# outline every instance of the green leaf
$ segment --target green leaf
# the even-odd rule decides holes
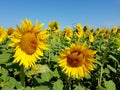
[[[41,74],[41,79],[44,81],[50,81],[51,77],[52,79],[53,74],[50,72],[46,72]]]
[[[0,54],[0,64],[4,64],[10,60],[11,56],[11,54],[9,53],[2,53],[4,54]]]
[[[98,90],[105,90],[107,89],[101,86],[100,87],[99,85]]]
[[[0,73],[4,75],[8,75],[8,73],[7,69],[1,67],[0,69]]]
[[[8,81],[9,80],[8,71],[6,69],[2,68],[2,71],[1,69],[0,74],[2,74],[0,77],[3,81]]]
[[[98,61],[95,62],[95,63],[101,66],[103,65]]]
[[[118,61],[113,55],[109,55],[109,57],[107,57],[118,63]]]
[[[17,81],[15,85],[16,85],[16,87],[18,90],[22,88],[21,82]]]
[[[39,83],[43,82],[42,83],[45,81],[41,80],[41,78],[37,77],[35,77],[35,80]]]
[[[56,68],[53,73],[53,76],[57,77],[61,77],[60,76],[58,72],[58,69]]]
[[[58,56],[56,55],[50,54],[51,61],[57,62],[58,60]]]
[[[118,66],[120,69],[120,64]]]
[[[105,68],[104,71],[104,73],[109,74],[110,74],[110,72],[108,68]]]
[[[25,90],[32,90],[32,88],[28,86],[25,88],[23,89]]]
[[[84,88],[79,84],[80,85],[76,86],[74,90],[85,90],[85,88]]]
[[[36,87],[31,90],[49,90],[51,89],[47,86],[38,86],[40,87]]]
[[[103,45],[101,45],[101,50],[106,50],[107,47]]]
[[[6,85],[12,88],[14,88],[16,83],[16,80],[12,77],[10,77],[8,83],[7,81]]]
[[[14,90],[14,89],[8,86],[4,86],[1,90]]]
[[[0,82],[0,87],[4,87],[6,83],[7,82]]]
[[[107,68],[114,72],[115,73],[116,73],[116,69],[109,65],[107,65]]]
[[[86,79],[90,79],[91,77],[89,73],[87,76],[85,76]]]
[[[8,81],[9,80],[9,76],[5,75],[2,75],[0,78],[4,81]]]
[[[32,70],[28,72],[28,75],[34,75],[39,73],[50,72],[51,71],[47,65],[35,64],[37,65],[33,65],[35,66],[30,69]]]
[[[41,69],[40,72],[41,73],[47,72],[51,72],[51,71],[47,65],[40,65],[41,68],[39,69]]]
[[[107,90],[116,90],[116,86],[114,82],[111,80],[107,81],[105,81],[105,86]]]
[[[53,85],[53,90],[63,90],[63,82],[61,80],[57,80]]]

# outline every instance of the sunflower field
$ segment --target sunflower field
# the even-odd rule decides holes
[[[11,27],[5,28],[0,25],[0,89],[3,90],[120,90],[120,27],[114,26],[111,28],[102,28],[98,27],[97,29],[92,28],[91,30],[86,24],[84,27],[79,23],[74,26],[70,27],[65,27],[62,31],[58,21],[51,21],[45,29],[42,29],[43,25],[37,21],[33,24],[31,20],[26,19],[22,21],[21,26],[17,25],[15,28]]]

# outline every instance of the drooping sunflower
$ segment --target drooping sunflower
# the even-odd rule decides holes
[[[94,69],[94,64],[95,60],[94,56],[96,53],[96,51],[92,50],[87,47],[86,48],[86,43],[85,41],[82,45],[78,44],[77,45],[73,44],[72,44],[70,48],[66,48],[65,50],[61,52],[58,61],[59,59],[58,63],[60,67],[61,67],[63,72],[65,72],[65,75],[66,73],[69,77],[78,78],[82,78],[90,73],[90,71]]]
[[[5,40],[6,36],[6,33],[3,27],[0,26],[0,43],[1,43]]]
[[[13,57],[14,57],[14,62],[18,63],[18,61],[20,65],[22,65],[27,68],[33,66],[37,60],[37,59],[41,58],[38,56],[43,56],[43,50],[48,50],[47,46],[49,46],[46,43],[46,38],[50,35],[48,35],[46,30],[41,30],[41,29],[43,25],[44,24],[39,24],[36,20],[36,22],[33,26],[32,23],[30,20],[27,19],[22,21],[22,25],[20,28],[17,24],[16,27],[16,33],[11,39],[13,43],[12,42],[11,46],[15,47],[15,53]]]

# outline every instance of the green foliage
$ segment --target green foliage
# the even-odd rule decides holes
[[[109,65],[107,65],[107,69],[108,68],[115,73],[116,73],[116,69]]]
[[[84,86],[83,88],[80,84],[76,86],[74,90],[85,90]]]
[[[4,52],[1,54],[0,53],[0,57],[1,61],[0,59],[0,64],[4,64],[10,60],[11,56],[11,54]]]
[[[111,80],[107,81],[104,81],[105,83],[106,90],[116,90],[116,86],[114,82]]]
[[[52,73],[48,72],[43,73],[41,75],[41,79],[42,81],[46,81],[49,82],[52,77]]]
[[[63,90],[63,82],[61,80],[57,80],[53,85],[53,90]]]
[[[112,36],[106,39],[105,40],[104,35],[99,34],[95,39],[94,42],[89,42],[89,34],[88,34],[80,39],[76,36],[75,35],[75,29],[74,29],[72,38],[70,36],[71,41],[66,40],[64,33],[60,30],[61,35],[60,36],[58,31],[58,33],[54,33],[53,31],[48,30],[50,34],[50,35],[47,40],[47,42],[49,45],[49,49],[48,51],[44,51],[44,55],[40,57],[42,59],[37,61],[35,66],[31,68],[25,69],[25,81],[26,87],[22,87],[20,79],[20,68],[17,63],[13,63],[13,59],[14,51],[12,47],[11,49],[8,45],[10,41],[8,39],[1,44],[0,45],[0,89],[3,90],[68,90],[68,88],[71,88],[71,90],[119,90],[120,88],[120,57],[120,41],[119,36]],[[58,65],[58,60],[60,52],[67,47],[68,47],[73,43],[84,43],[82,42],[86,41],[88,46],[92,49],[97,51],[97,53],[95,57],[96,61],[94,66],[94,70],[87,76],[82,79],[78,79],[74,78],[70,81],[68,76],[64,74],[64,73],[60,68]],[[95,34],[94,32],[93,35]]]

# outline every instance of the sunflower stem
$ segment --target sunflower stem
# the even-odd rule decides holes
[[[103,68],[103,64],[100,69],[100,75],[98,85],[99,88],[101,85],[102,80]]]
[[[68,86],[69,90],[73,90],[71,88],[71,78],[68,78]]]
[[[21,84],[24,88],[25,86],[25,77],[24,70],[24,66],[22,64],[20,67],[20,72]]]

